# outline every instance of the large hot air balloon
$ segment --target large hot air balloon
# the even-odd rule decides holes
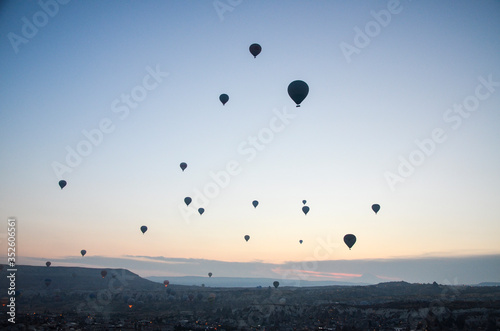
[[[244,238],[248,243],[248,241],[250,238],[250,236],[249,235],[245,235]]]
[[[277,288],[279,287],[279,282],[278,281],[274,281],[273,284],[274,287]]]
[[[300,80],[296,80],[289,84],[288,89],[288,93],[292,100],[296,103],[296,107],[300,107],[300,103],[307,97],[309,91],[309,87],[308,86],[305,82]]]
[[[219,97],[219,99],[224,106],[228,101],[229,99],[229,96],[226,94],[221,94]]]
[[[204,212],[205,211],[204,208],[199,208],[198,211],[201,216]]]
[[[303,240],[299,240],[299,243],[302,244],[303,242]]]
[[[212,272],[209,272],[208,275],[210,277],[212,277]]]
[[[167,287],[169,284],[169,280],[164,280],[164,282],[163,282],[165,287]]]
[[[306,216],[309,211],[311,209],[307,206],[303,206],[302,208],[302,212],[303,211]]]
[[[50,261],[47,261],[46,264],[47,267],[50,267],[51,263]]]
[[[182,170],[183,172],[187,167],[187,163],[183,162],[181,164],[180,162],[180,167]]]
[[[67,184],[68,183],[64,180],[60,180],[59,183],[60,188],[63,189]]]
[[[85,250],[81,250],[81,253],[82,257],[86,255],[85,254],[88,252]]]
[[[250,45],[249,49],[252,55],[253,55],[255,59],[257,55],[260,54],[260,53],[262,49],[260,45],[255,43],[251,45]]]
[[[376,215],[380,209],[380,205],[378,204],[373,204],[372,207],[372,209],[375,213]]]
[[[107,274],[107,271],[106,270],[102,270],[101,273],[102,278],[105,278]]]
[[[187,207],[188,205],[189,207],[189,205],[192,201],[193,200],[189,197],[185,197],[184,201]]]
[[[47,278],[44,282],[47,287],[51,284],[52,280]]]
[[[143,225],[140,229],[143,234],[148,230],[147,226]]]
[[[355,235],[351,234],[346,234],[344,237],[344,241],[347,246],[348,246],[350,250],[355,243],[356,241],[356,239]]]
[[[252,204],[254,207],[255,209],[258,205],[260,203],[256,200],[255,199],[252,203]]]

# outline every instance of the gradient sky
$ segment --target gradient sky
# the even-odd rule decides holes
[[[288,261],[393,259],[430,257],[482,256],[500,254],[500,129],[500,1],[492,1],[193,1],[73,1],[6,2],[0,8],[0,158],[0,218],[17,217],[18,262],[56,260],[78,266],[97,265],[85,259],[93,256],[113,260],[133,256],[279,264]],[[308,82],[310,93],[298,109],[287,94],[288,83],[298,79]],[[92,146],[76,164],[67,165],[68,151],[79,147]],[[106,130],[93,146],[83,132],[94,132],[104,125]],[[350,251],[341,240],[347,232],[357,235],[356,245]],[[247,49],[252,42],[262,45],[262,53],[254,59]],[[186,269],[185,274],[206,275],[207,270]],[[217,98],[224,92],[231,98],[224,107]],[[0,227],[4,257],[6,224]],[[301,210],[304,198],[311,210],[306,217]],[[192,208],[186,208],[182,199],[192,196]],[[382,205],[376,216],[370,208],[373,203]],[[170,273],[167,266],[147,274]],[[62,191],[57,184],[61,178],[69,183]],[[55,164],[68,166],[67,171],[55,171]],[[123,101],[135,92],[136,102]],[[150,229],[143,235],[139,229],[143,224]],[[80,258],[80,249],[87,249],[87,257]],[[419,163],[409,170],[407,160]],[[200,206],[206,209],[201,217],[196,210]],[[189,163],[184,173],[178,163]],[[251,203],[256,198],[260,203],[256,210]]]

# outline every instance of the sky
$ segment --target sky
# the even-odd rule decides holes
[[[7,218],[16,217],[16,262],[43,266],[46,261],[56,261],[55,265],[123,267],[142,275],[206,275],[209,270],[220,276],[281,276],[289,265],[298,265],[314,277],[314,272],[357,274],[370,273],[388,279],[426,280],[430,275],[399,273],[405,261],[413,261],[415,270],[423,270],[422,260],[437,259],[446,271],[432,275],[435,280],[455,279],[459,282],[500,281],[499,272],[471,272],[457,267],[457,259],[472,260],[484,270],[497,271],[500,265],[500,173],[500,62],[500,1],[493,1],[258,1],[92,1],[44,0],[37,2],[5,1],[0,7],[0,210],[1,258],[7,262]],[[309,85],[309,95],[297,108],[286,91],[293,80],[303,80]],[[356,234],[357,241],[351,250],[342,242],[345,234]],[[248,50],[253,42],[262,45],[262,51],[255,59]],[[194,259],[211,263],[182,268]],[[229,101],[223,106],[218,97],[228,93]],[[376,203],[382,207],[376,215],[370,207]],[[190,196],[193,202],[187,207],[183,198]],[[304,215],[302,199],[311,210]],[[214,271],[215,262],[227,266]],[[374,268],[372,262],[392,267]],[[58,181],[68,181],[61,191]],[[182,172],[180,162],[189,164]],[[342,269],[335,262],[344,261]]]

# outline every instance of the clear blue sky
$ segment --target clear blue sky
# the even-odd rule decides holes
[[[85,259],[73,262],[83,248],[90,257],[117,259],[128,255],[238,262],[262,261],[277,264],[287,261],[320,260],[346,260],[499,255],[500,141],[500,37],[500,1],[243,1],[151,1],[145,2],[55,1],[37,2],[5,1],[0,7],[0,157],[0,219],[18,218],[18,261],[68,260],[70,265],[88,265]],[[298,109],[287,94],[287,84],[298,79],[308,82],[310,93]],[[356,245],[350,251],[341,240],[347,232],[357,235]],[[254,59],[247,49],[252,42],[261,44],[263,52]],[[231,98],[224,107],[217,98],[224,92]],[[319,253],[323,241],[330,242],[332,249]],[[305,216],[301,210],[304,198],[311,211]],[[377,216],[370,210],[373,203],[382,205]],[[194,198],[189,208],[182,203],[185,196]],[[57,184],[61,178],[69,183],[62,191]],[[180,171],[179,162],[189,163],[185,172]],[[143,224],[150,229],[143,235],[139,229]],[[7,251],[3,234],[1,255]],[[250,203],[255,199],[261,203],[255,209]],[[206,208],[201,217],[196,210]]]

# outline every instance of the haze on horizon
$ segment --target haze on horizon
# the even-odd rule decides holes
[[[41,265],[48,260],[71,266],[125,267],[140,274],[206,275],[212,265],[228,263],[225,275],[244,265],[256,277],[269,274],[269,265],[304,264],[308,261],[325,261],[324,270],[310,264],[302,270],[327,273],[372,274],[398,280],[401,260],[419,263],[429,257],[442,262],[434,278],[471,278],[471,282],[498,281],[500,216],[497,206],[500,195],[500,131],[499,2],[370,1],[365,3],[277,1],[151,2],[46,2],[4,2],[0,8],[0,74],[0,155],[0,218],[17,217],[17,263]],[[298,109],[286,92],[293,80],[307,81],[309,94]],[[492,277],[483,279],[446,263],[463,258]],[[370,260],[389,261],[393,269],[373,272]],[[6,261],[6,224],[0,227],[2,261]],[[350,251],[343,241],[344,235],[353,233],[358,239]],[[254,59],[248,48],[253,42],[262,45],[262,52]],[[337,269],[331,261],[354,261]],[[209,261],[185,268],[187,260]],[[225,92],[230,100],[223,106],[218,98]],[[376,215],[370,208],[375,202],[382,207]],[[57,184],[62,178],[69,184],[61,190]],[[311,210],[304,216],[302,199]],[[193,200],[188,208],[183,201],[188,195]],[[189,165],[183,172],[178,165],[183,161]]]

